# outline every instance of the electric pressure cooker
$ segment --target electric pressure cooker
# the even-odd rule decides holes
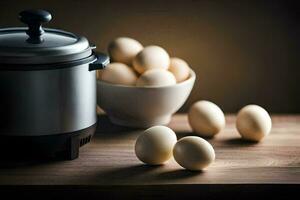
[[[69,159],[77,158],[79,153],[79,147],[89,142],[95,130],[97,121],[96,108],[96,69],[102,69],[109,63],[109,59],[106,55],[93,51],[96,47],[90,44],[86,38],[69,32],[50,28],[42,28],[41,24],[51,21],[51,14],[43,10],[25,10],[19,14],[20,21],[28,25],[25,27],[17,27],[0,29],[0,142],[0,146],[10,145],[8,150],[6,146],[6,151],[29,151],[35,153],[44,153],[54,155],[60,154]]]

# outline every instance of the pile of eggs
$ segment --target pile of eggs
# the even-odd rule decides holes
[[[111,42],[108,47],[108,52],[112,61],[105,70],[99,71],[97,75],[99,80],[114,84],[144,87],[156,87],[173,85],[188,79],[190,72],[190,67],[185,61],[179,58],[170,58],[169,53],[161,47],[153,45],[151,46],[143,47],[141,43],[131,38],[124,37],[120,37]]]
[[[138,159],[147,164],[154,165],[161,165],[173,157],[178,164],[183,167],[190,170],[201,170],[209,166],[215,159],[215,151],[211,144],[202,138],[213,137],[224,129],[226,123],[223,111],[214,103],[207,101],[198,101],[191,106],[188,113],[188,121],[192,129],[196,136],[187,136],[178,140],[175,132],[170,128],[163,126],[155,126],[148,129],[141,133],[137,139],[135,145],[135,153]],[[154,45],[145,47],[140,43],[132,38],[121,37],[116,39],[109,44],[108,51],[112,62],[105,70],[97,72],[97,78],[107,83],[122,85],[144,87],[156,87],[173,85],[184,81],[189,78],[190,72],[190,67],[185,61],[179,58],[170,58],[169,54],[162,48]],[[247,105],[238,112],[236,123],[236,127],[243,140],[258,142],[268,135],[271,129],[272,124],[271,119],[267,111],[261,107],[256,105]]]
[[[177,137],[175,132],[169,128],[164,126],[154,126],[144,131],[137,139],[135,145],[135,153],[138,159],[147,164],[154,165],[159,165],[163,164],[173,156],[177,163],[184,168],[195,171],[202,170],[210,165],[215,159],[215,151],[211,144],[201,137],[213,137],[220,132],[225,126],[225,116],[221,109],[214,103],[207,101],[198,101],[191,106],[188,113],[188,121],[196,136],[186,136],[177,141]],[[258,105],[247,105],[238,112],[236,123],[236,127],[243,140],[258,142],[268,135],[271,129],[272,124],[271,119],[267,111]]]

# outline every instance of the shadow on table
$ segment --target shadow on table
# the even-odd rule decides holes
[[[189,136],[196,136],[196,134],[191,131],[176,131],[177,138],[178,140],[184,137]]]
[[[12,155],[14,156],[11,155],[4,157],[1,158],[0,163],[0,169],[16,169],[21,168],[23,169],[27,167],[37,166],[47,164],[52,164],[64,161],[61,157],[46,157],[34,155],[18,156]]]
[[[92,141],[97,142],[97,141],[114,140],[119,140],[126,139],[124,140],[131,139],[135,139],[138,135],[138,134],[144,130],[145,129],[134,128],[122,126],[114,125],[116,124],[111,123],[107,115],[103,114],[102,115],[98,115],[98,121],[95,133]]]
[[[245,140],[241,138],[232,138],[228,139],[221,141],[225,144],[237,147],[244,147],[257,145],[259,144],[258,142],[250,141]]]
[[[99,183],[122,184],[126,183],[127,184],[138,184],[145,183],[149,184],[160,181],[180,180],[191,177],[198,176],[205,173],[202,171],[191,171],[183,169],[168,169],[166,165],[150,166],[152,165],[139,164],[141,165],[126,166],[119,168],[114,169],[110,169],[106,171],[103,171],[95,176],[89,178],[93,180],[88,180]]]
[[[138,182],[140,183],[143,179],[145,184],[153,181],[153,175],[157,173],[157,171],[159,171],[160,166],[151,166],[142,164],[138,164],[138,165],[127,166],[110,169],[108,169],[104,171],[102,170],[97,174],[88,177],[89,181],[89,182],[93,182],[99,184],[117,184],[115,185],[122,184],[134,184]]]
[[[192,171],[184,169],[174,169],[176,170],[166,171],[162,172],[157,175],[156,179],[159,180],[181,180],[186,178],[193,177],[197,176],[202,175],[206,172],[204,171]]]
[[[112,123],[110,121],[107,115],[105,114],[100,114],[102,115],[98,115],[98,119],[97,128],[95,134],[95,135],[102,134],[117,134],[121,132],[125,132],[138,130],[142,130],[144,129],[132,128],[123,126],[119,126]]]
[[[215,137],[205,137],[197,135],[195,132],[191,131],[176,131],[177,138],[178,140],[184,137],[189,136],[195,136],[200,137],[208,141],[209,142],[214,141],[215,139]]]

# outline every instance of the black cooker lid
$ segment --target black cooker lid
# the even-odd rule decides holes
[[[92,57],[92,49],[96,47],[90,47],[88,40],[84,37],[79,36],[72,33],[60,30],[47,28],[42,28],[41,24],[44,23],[49,22],[52,18],[49,12],[42,10],[27,10],[20,13],[19,17],[22,22],[28,25],[28,27],[21,27],[0,29],[0,65],[11,65],[25,68],[28,70],[31,66],[35,68],[35,65],[43,65],[48,66],[61,63],[66,64],[69,62],[73,63],[79,60],[85,60]]]

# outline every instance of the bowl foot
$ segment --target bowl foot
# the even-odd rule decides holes
[[[148,128],[152,126],[159,125],[164,125],[168,124],[171,120],[171,115],[169,115],[161,117],[157,117],[153,119],[147,119],[143,120],[139,119],[123,118],[113,116],[109,115],[109,118],[112,123],[117,125],[130,127],[137,128]]]

